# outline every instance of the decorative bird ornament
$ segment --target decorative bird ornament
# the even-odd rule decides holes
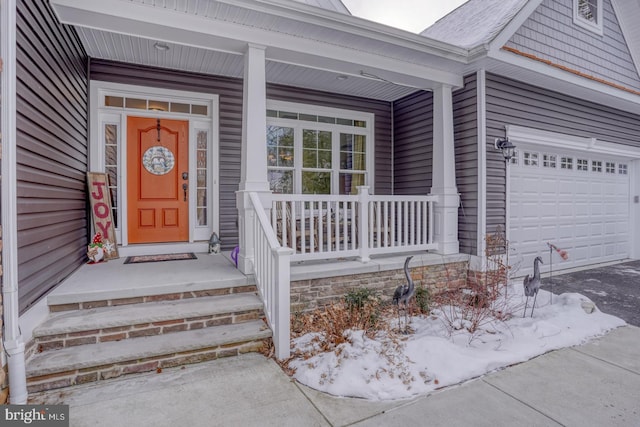
[[[399,323],[398,321],[399,329],[400,329],[401,322],[400,321],[400,307],[402,304],[405,315],[405,332],[406,334],[408,323],[408,315],[407,311],[409,306],[410,300],[415,296],[415,287],[409,271],[409,263],[413,256],[410,256],[406,258],[404,265],[404,272],[408,283],[399,286],[395,289],[393,297],[393,304],[397,306]]]
[[[524,289],[524,293],[526,297],[525,306],[523,317],[525,317],[528,303],[529,296],[534,296],[534,300],[533,305],[531,311],[531,316],[532,318],[535,305],[538,291],[541,285],[539,266],[540,262],[544,264],[541,258],[539,256],[534,259],[534,269],[533,276],[529,275],[525,276],[523,282]]]

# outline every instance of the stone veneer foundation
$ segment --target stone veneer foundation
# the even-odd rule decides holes
[[[396,287],[407,282],[403,269],[394,268],[390,269],[381,268],[380,271],[341,275],[331,277],[297,280],[293,277],[291,283],[291,313],[310,311],[341,300],[350,291],[364,287],[372,290],[385,301],[391,300]],[[417,265],[410,264],[410,270],[412,278],[416,286],[425,286],[434,294],[450,289],[456,289],[466,287],[482,281],[482,274],[469,270],[468,260],[420,265],[418,260]]]

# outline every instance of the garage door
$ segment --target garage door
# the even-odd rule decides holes
[[[629,164],[622,159],[611,158],[584,153],[561,152],[550,149],[519,148],[518,156],[512,160],[510,167],[509,194],[509,238],[511,246],[521,262],[517,276],[532,273],[533,258],[541,256],[545,264],[541,271],[549,271],[549,253],[547,241],[568,252],[569,260],[562,260],[557,253],[553,253],[553,271],[564,269],[629,258]]]

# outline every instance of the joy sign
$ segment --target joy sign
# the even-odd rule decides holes
[[[107,242],[112,246],[112,252],[107,251],[105,255],[105,259],[114,259],[119,257],[117,250],[115,231],[112,215],[111,203],[108,182],[108,177],[105,173],[87,172],[87,180],[94,230],[102,235]]]

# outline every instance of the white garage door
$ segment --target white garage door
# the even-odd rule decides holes
[[[517,276],[531,273],[535,256],[541,256],[545,264],[541,271],[548,272],[550,254],[547,241],[568,252],[569,260],[562,260],[557,253],[553,252],[553,271],[557,270],[628,258],[629,254],[629,164],[623,160],[584,153],[564,153],[549,149],[519,148],[519,153],[510,166],[509,197],[509,243],[521,261]]]

